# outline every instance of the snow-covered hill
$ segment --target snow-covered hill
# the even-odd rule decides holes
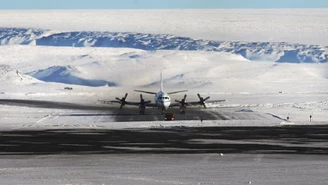
[[[324,92],[328,91],[328,63],[311,64],[305,63],[301,63],[251,62],[240,55],[226,52],[165,50],[149,51],[125,48],[115,48],[69,47],[29,46],[14,45],[10,46],[0,46],[0,63],[9,63],[16,69],[30,76],[45,82],[54,82],[66,84],[89,86],[98,86],[140,87],[158,89],[159,73],[163,70],[165,87],[169,89],[179,89],[183,88],[214,92],[230,93],[233,92],[277,92],[281,91],[286,92]]]
[[[279,42],[255,42],[229,41],[197,40],[190,38],[164,34],[131,33],[121,32],[88,32],[84,31],[78,32],[58,32],[47,30],[15,28],[0,28],[0,41],[1,45],[11,45],[16,44],[27,45],[50,46],[79,47],[103,47],[126,48],[132,48],[146,50],[150,51],[155,50],[170,50],[193,51],[205,51],[228,52],[240,55],[251,61],[272,61],[280,63],[324,63],[328,62],[328,46],[310,45],[293,43]]]
[[[89,86],[104,86],[106,85],[111,86],[115,86],[116,84],[112,82],[109,82],[105,80],[99,80],[87,79],[87,76],[85,75],[86,78],[79,77],[80,71],[75,67],[69,65],[67,66],[52,66],[45,69],[34,70],[34,71],[26,73],[28,75],[33,76],[33,77],[46,82],[56,82],[60,83],[71,84]]]
[[[152,10],[146,10],[46,10],[0,10],[0,23],[1,27],[25,28],[39,28],[47,30],[54,30],[62,32],[79,31],[100,31],[140,33],[159,34],[168,34],[196,39],[211,40],[234,41],[259,42],[283,42],[322,45],[327,45],[328,41],[328,9],[200,9],[180,10],[182,9]]]
[[[39,83],[40,81],[28,75],[26,75],[19,71],[13,68],[12,66],[4,64],[0,64],[0,82],[2,86],[5,85],[11,85],[28,84]]]

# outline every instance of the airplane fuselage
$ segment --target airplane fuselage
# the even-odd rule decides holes
[[[155,100],[157,107],[163,111],[167,110],[169,107],[171,103],[171,99],[167,93],[160,91],[161,92],[157,92],[155,95]]]

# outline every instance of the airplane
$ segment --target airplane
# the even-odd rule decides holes
[[[116,103],[120,104],[120,109],[121,109],[126,105],[130,105],[139,106],[139,114],[141,115],[145,114],[145,111],[146,107],[156,107],[161,110],[163,114],[164,114],[169,107],[180,107],[180,114],[184,116],[187,105],[188,106],[196,105],[200,105],[206,108],[206,103],[216,103],[226,101],[224,100],[216,100],[206,101],[210,98],[209,96],[205,98],[201,97],[199,93],[197,95],[199,99],[199,101],[191,102],[187,102],[186,99],[187,95],[185,94],[182,100],[175,100],[175,102],[171,102],[171,99],[169,95],[185,92],[189,91],[187,90],[183,90],[170,92],[166,93],[163,88],[163,81],[162,72],[160,75],[160,91],[158,92],[153,92],[141,90],[135,90],[133,91],[138,92],[155,95],[154,100],[155,103],[151,103],[151,101],[145,101],[143,98],[142,94],[140,94],[140,102],[132,102],[126,101],[126,99],[128,95],[128,93],[126,93],[124,97],[120,98],[116,97],[116,100],[110,101],[103,101],[105,102]]]

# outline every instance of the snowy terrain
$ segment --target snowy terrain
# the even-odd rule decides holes
[[[128,93],[131,100],[138,100],[139,94],[132,92],[136,88],[144,88],[150,90],[158,90],[159,74],[163,70],[165,89],[189,89],[187,101],[196,100],[196,94],[210,95],[212,99],[226,99],[225,104],[211,105],[214,111],[224,110],[226,115],[233,120],[242,120],[249,125],[259,118],[245,113],[250,112],[269,114],[276,118],[266,124],[280,124],[288,116],[293,121],[303,124],[313,115],[313,121],[326,121],[327,110],[328,75],[327,20],[325,16],[328,11],[322,10],[251,10],[191,10],[177,11],[173,10],[147,11],[101,11],[0,11],[1,16],[0,21],[0,84],[1,98],[6,98],[71,102],[91,105],[98,104],[97,100],[102,99],[110,100]],[[41,114],[28,121],[30,125],[50,116],[54,122],[70,122],[62,116],[62,110],[46,110],[46,114]],[[22,122],[15,119],[15,113],[2,116],[1,121]],[[93,122],[100,124],[112,121],[101,118],[93,118]],[[21,108],[2,106],[2,109],[16,111]],[[182,95],[174,95],[173,99],[181,99]],[[38,112],[45,111],[35,108],[30,108]],[[237,112],[247,112],[233,116]],[[65,90],[68,86],[74,90]],[[151,95],[145,98],[152,100]]]
[[[318,124],[326,120],[327,110],[327,68],[328,64],[301,64],[266,62],[251,62],[239,55],[223,52],[165,50],[149,51],[125,48],[53,47],[23,45],[12,45],[8,46],[1,46],[1,98],[40,100],[45,100],[80,103],[90,105],[99,105],[98,99],[111,100],[128,92],[130,100],[138,100],[139,93],[133,93],[133,89],[140,88],[158,91],[159,72],[164,71],[164,85],[166,90],[189,89],[187,101],[196,100],[196,94],[210,95],[212,99],[227,99],[225,103],[217,105],[211,105],[214,111],[221,111],[233,121],[225,121],[205,122],[201,125],[197,122],[175,122],[165,126],[176,125],[192,126],[240,125],[242,119],[244,125],[267,125],[271,126],[282,124],[287,116],[300,124],[308,124],[309,115],[313,115],[313,120]],[[10,125],[2,126],[8,128],[20,128],[24,127],[40,128],[75,127],[120,128],[162,126],[168,123],[159,122],[147,123],[107,124],[113,120],[106,116],[87,116],[88,112],[84,111],[85,117],[66,117],[70,110],[43,110],[39,108],[21,109],[13,107],[1,106],[7,111],[3,111],[2,121]],[[278,117],[280,119],[264,119],[248,112],[249,110]],[[73,120],[80,123],[72,125],[66,124]],[[181,99],[182,95],[171,96],[176,99]],[[245,114],[234,115],[241,111],[245,111]],[[74,90],[65,90],[65,87],[72,87]],[[24,117],[27,113],[31,115],[28,119]],[[23,114],[17,114],[17,110],[21,110]],[[152,100],[152,95],[145,98]],[[74,110],[70,113],[79,113]]]
[[[328,39],[328,21],[326,17],[328,17],[327,9],[260,9],[254,10],[250,9],[222,10],[216,10],[42,10],[0,11],[0,23],[1,27],[21,28],[36,28],[60,31],[99,31],[122,32],[147,33],[154,34],[168,34],[196,39],[231,41],[266,42],[284,42],[308,44],[327,45]]]
[[[65,32],[57,32],[49,30],[16,28],[0,28],[0,41],[1,45],[27,45],[48,46],[71,47],[100,47],[123,48],[132,48],[150,51],[159,50],[171,50],[194,51],[204,51],[227,52],[240,55],[251,61],[272,61],[280,63],[324,63],[328,62],[328,47],[326,46],[280,42],[259,42],[207,40],[198,39],[196,40],[191,38],[164,34],[155,34],[127,32],[89,32],[85,31]]]
[[[58,134],[64,129],[91,130],[95,129],[166,128],[238,126],[261,126],[308,125],[327,124],[328,108],[328,9],[310,9],[286,10],[95,10],[58,10],[0,11],[0,99],[41,100],[72,103],[90,106],[107,107],[100,110],[79,110],[0,104],[0,128],[2,137],[7,137],[6,131],[17,131],[55,129]],[[109,154],[92,155],[87,153],[75,155],[62,154],[58,155],[11,155],[2,150],[0,169],[0,181],[5,184],[185,184],[327,184],[327,159],[326,155],[256,154],[230,154],[226,153],[206,154]],[[144,121],[116,122],[107,106],[97,100],[112,100],[129,92],[128,100],[139,101],[139,94],[132,91],[137,88],[153,91],[159,90],[159,74],[161,70],[164,76],[164,90],[171,91],[189,89],[187,101],[197,100],[196,93],[216,99],[227,99],[224,103],[208,105],[207,113],[219,113],[229,120],[177,121]],[[2,148],[19,147],[23,144],[27,146],[31,143],[20,138],[36,136],[12,133],[17,139],[1,144]],[[308,137],[323,145],[322,135],[308,135]],[[304,143],[304,137],[299,140],[283,141],[283,145]],[[171,95],[171,99],[181,99],[183,94]],[[41,140],[33,143],[41,148],[39,144],[46,141]],[[153,96],[144,95],[145,99],[153,100]],[[51,148],[56,141],[51,141],[47,147]],[[244,148],[253,141],[246,141]],[[262,140],[270,145],[271,140]],[[312,122],[308,121],[311,114]]]

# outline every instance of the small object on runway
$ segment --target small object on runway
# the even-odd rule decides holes
[[[172,113],[165,113],[164,117],[165,119],[165,121],[173,121],[174,119],[174,114]]]

